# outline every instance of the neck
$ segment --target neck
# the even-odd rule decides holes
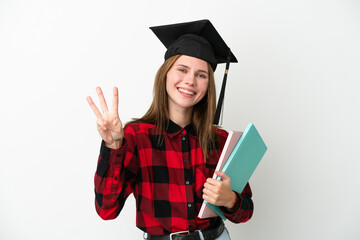
[[[192,108],[186,109],[169,108],[169,118],[175,123],[181,127],[183,127],[183,128],[189,124],[192,120]]]

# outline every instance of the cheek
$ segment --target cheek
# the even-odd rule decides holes
[[[168,88],[174,85],[176,82],[177,77],[176,74],[173,73],[169,71],[166,77],[166,87]]]
[[[200,87],[202,94],[206,95],[205,94],[207,93],[208,87],[208,83],[210,82],[207,81],[205,81],[201,83]]]

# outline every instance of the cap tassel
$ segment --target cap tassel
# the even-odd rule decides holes
[[[224,100],[225,91],[227,79],[228,72],[230,64],[231,56],[231,52],[229,48],[229,53],[227,59],[225,71],[224,75],[221,89],[219,98],[213,123],[216,125],[218,125],[222,108]]]

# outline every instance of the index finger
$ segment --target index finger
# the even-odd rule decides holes
[[[91,97],[89,96],[85,99],[87,99],[87,101],[89,104],[91,108],[95,114],[97,118],[101,118],[102,116],[101,112],[99,110],[95,104],[94,103]]]
[[[207,178],[206,183],[211,184],[209,185],[220,186],[218,185],[222,183],[220,182],[222,181],[211,178]]]
[[[105,98],[104,97],[103,93],[100,87],[97,87],[96,90],[99,98],[100,104],[101,107],[103,112],[107,112],[108,110],[108,109]]]
[[[118,89],[119,88],[115,87],[113,89],[113,98],[112,107],[112,111],[115,111],[117,114],[118,110],[118,104],[119,100],[118,95]]]

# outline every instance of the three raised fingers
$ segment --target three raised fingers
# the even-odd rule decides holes
[[[102,91],[100,87],[97,87],[96,89],[99,99],[100,103],[103,113],[107,111],[108,111],[108,109],[107,104]],[[118,88],[116,87],[114,87],[113,92],[113,99],[112,106],[111,110],[116,113],[118,113],[118,100],[119,102],[118,95]],[[102,117],[102,114],[95,104],[90,96],[89,96],[86,98],[88,103],[98,119]]]

